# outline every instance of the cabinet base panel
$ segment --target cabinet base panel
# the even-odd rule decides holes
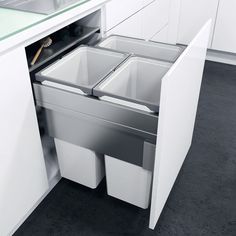
[[[49,183],[49,188],[44,194],[38,201],[31,209],[21,220],[13,229],[10,233],[9,235],[13,235],[25,221],[33,212],[46,197],[57,184],[61,179],[61,176],[59,172],[52,178],[51,179]]]

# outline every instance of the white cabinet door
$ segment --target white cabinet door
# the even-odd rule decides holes
[[[128,0],[124,1],[116,0],[112,0],[106,4],[106,27],[105,31],[109,31],[112,28],[119,24],[123,21],[129,17],[133,14],[140,10],[142,7],[143,2],[140,0]]]
[[[142,30],[142,38],[148,40],[150,39],[163,28],[168,23],[170,7],[170,0],[156,0],[146,7],[141,11],[141,15],[142,21],[141,20],[142,26],[141,24]]]
[[[215,23],[217,12],[218,4],[219,0],[182,0],[181,3],[180,18],[178,34],[178,43],[185,44],[189,44],[191,40],[194,36],[199,31],[201,27],[208,19],[212,18],[213,22],[212,27],[210,39],[208,47],[211,47],[213,32],[213,30]]]
[[[141,25],[141,16],[140,12],[138,12],[117,26],[115,27],[111,30],[106,33],[106,36],[108,36],[112,34],[116,34],[124,36],[140,38],[142,38]]]
[[[125,36],[134,37],[140,38],[148,40],[150,39],[168,23],[169,14],[169,10],[170,0],[157,0],[145,7],[140,11],[136,13],[109,31],[108,30],[107,35],[113,34],[117,34]]]
[[[157,0],[141,0],[141,6],[144,7],[151,3],[152,2]]]
[[[155,159],[153,178],[152,195],[150,221],[149,228],[154,229],[163,208],[172,188],[191,145],[200,90],[205,60],[208,41],[210,32],[211,22],[208,22],[197,35],[175,63],[162,80],[161,91],[160,107],[158,123],[157,141]]]
[[[112,0],[106,4],[106,8],[105,12],[106,16],[106,27],[105,31],[108,31],[136,13],[149,4],[155,0],[128,0],[124,1],[116,0]],[[160,0],[156,0],[154,1],[158,1]],[[161,0],[163,1],[165,0]]]
[[[218,13],[216,24],[215,31],[212,48],[218,50],[226,51],[229,52],[236,53],[236,27],[235,29],[236,23],[236,14],[235,9],[236,11],[236,0],[220,0],[219,8]]]
[[[161,31],[154,35],[151,39],[151,41],[159,42],[163,42],[164,43],[168,42],[168,25],[166,25]]]
[[[1,109],[0,124],[0,214],[0,235],[8,235],[24,217],[45,192],[48,188],[48,184],[40,137],[37,122],[32,92],[25,54],[24,49],[20,48],[13,51],[0,57],[0,76],[1,80],[0,93],[0,105]]]
[[[172,44],[176,44],[178,40],[177,41],[178,35],[178,30],[180,14],[181,0],[171,0],[170,2],[169,17],[167,33],[167,40],[164,42]]]

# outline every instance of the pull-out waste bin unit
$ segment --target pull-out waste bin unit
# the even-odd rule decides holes
[[[90,119],[81,121],[81,118],[76,121],[74,116],[62,115],[54,111],[45,110],[46,118],[53,129],[48,127],[55,141],[59,164],[62,176],[95,189],[104,176],[102,165],[103,159],[100,154],[106,155],[107,190],[109,194],[140,207],[145,208],[149,206],[156,136],[161,84],[161,80],[170,68],[172,64],[168,62],[148,58],[128,55],[127,53],[106,49],[82,46],[36,74],[36,79],[49,88],[57,88],[59,92],[69,92],[73,96],[79,96],[70,103],[78,102],[79,98],[87,100],[87,104],[76,105],[76,110],[64,105],[68,110],[84,114],[83,107],[90,110]],[[52,103],[62,106],[62,101],[57,100]],[[99,113],[100,117],[94,112],[93,103]],[[139,177],[139,186],[135,190],[136,182]],[[67,140],[65,132],[70,136],[71,142]],[[65,97],[63,102],[69,102],[69,97]],[[87,136],[87,145],[82,144]],[[126,170],[130,176],[122,175]],[[91,160],[95,163],[91,166]],[[85,178],[85,174],[91,176]],[[72,125],[71,130],[67,127]],[[119,115],[114,119],[115,114]],[[109,128],[104,125],[108,124]],[[119,185],[122,180],[123,184]],[[73,117],[73,121],[69,120]]]
[[[55,138],[59,159],[61,171],[64,176],[85,185],[80,176],[76,173],[78,165],[83,165],[83,158],[93,156],[96,167],[87,171],[88,175],[91,171],[96,178],[92,187],[96,187],[103,175],[103,161],[101,156],[105,155],[105,162],[108,194],[143,208],[147,208],[151,198],[150,228],[154,228],[189,149],[191,144],[194,124],[210,28],[210,22],[208,22],[184,51],[182,47],[145,41],[118,36],[113,36],[102,41],[96,48],[84,47],[79,48],[36,74],[36,80],[33,84],[36,105],[42,107],[45,126],[48,135]],[[86,162],[84,167],[88,169],[90,164]]]

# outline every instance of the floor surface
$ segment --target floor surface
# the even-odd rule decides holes
[[[142,210],[108,196],[106,192],[106,185],[104,181],[97,190],[92,190],[63,179],[59,183],[27,220],[14,235],[17,236],[81,236],[106,236],[110,235],[119,236],[183,236],[187,235],[194,236],[236,236],[236,230],[236,67],[210,62],[206,64],[192,148],[189,153],[156,227],[154,231],[148,229],[149,210]]]

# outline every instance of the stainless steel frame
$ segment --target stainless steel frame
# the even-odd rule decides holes
[[[34,83],[33,86],[35,95],[36,105],[44,108],[43,112],[46,126],[45,128],[48,135],[89,149],[93,150],[99,153],[105,154],[142,167],[149,170],[153,169],[157,127],[158,121],[158,115],[149,113],[100,100],[96,98],[82,95],[37,83]]]

